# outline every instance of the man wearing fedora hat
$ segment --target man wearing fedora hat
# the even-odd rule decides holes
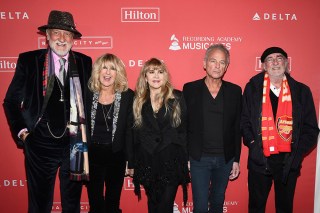
[[[293,79],[288,72],[288,57],[286,52],[280,47],[270,47],[263,52],[261,59],[263,71],[250,79],[245,88],[243,96],[243,103],[241,121],[241,126],[244,144],[249,148],[248,169],[249,212],[254,213],[265,212],[266,204],[272,184],[274,184],[276,212],[290,213],[293,212],[293,202],[296,183],[297,179],[300,174],[301,163],[303,159],[312,149],[316,145],[319,132],[316,116],[316,112],[311,92],[309,87]]]
[[[52,209],[55,180],[59,168],[60,189],[62,212],[80,212],[80,200],[82,188],[81,180],[88,180],[89,176],[86,140],[87,129],[83,102],[87,93],[87,83],[90,76],[92,65],[92,59],[85,55],[71,50],[74,38],[81,38],[81,34],[76,28],[72,14],[60,11],[51,11],[48,20],[48,24],[38,28],[41,32],[46,34],[49,48],[22,53],[19,56],[15,73],[4,100],[4,108],[11,131],[18,145],[24,147],[25,162],[28,190],[28,213],[49,213]]]

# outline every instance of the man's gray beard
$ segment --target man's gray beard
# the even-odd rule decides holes
[[[72,46],[71,44],[67,43],[67,49],[65,51],[59,50],[58,50],[54,48],[56,44],[55,43],[54,41],[49,40],[49,42],[48,42],[50,47],[54,53],[58,54],[57,55],[62,57],[68,54],[69,51],[71,50]]]

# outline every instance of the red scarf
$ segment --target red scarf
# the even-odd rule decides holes
[[[263,151],[266,158],[272,154],[279,154],[279,152],[291,152],[292,128],[293,121],[292,118],[292,105],[290,89],[285,75],[282,82],[281,91],[278,100],[278,104],[276,118],[276,123],[274,120],[272,107],[270,99],[270,79],[267,73],[265,73],[263,85],[262,113],[262,135]]]

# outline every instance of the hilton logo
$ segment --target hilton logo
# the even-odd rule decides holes
[[[14,72],[15,69],[17,64],[16,65],[17,61],[17,58],[19,57],[0,57],[0,72]]]
[[[128,177],[127,176],[124,180],[124,187],[123,185],[124,190],[134,190],[135,186],[134,188],[134,183],[132,182],[132,178]],[[140,185],[140,189],[143,190],[144,190],[143,186]]]
[[[121,22],[160,22],[160,8],[146,8],[140,7],[142,8],[121,8]]]
[[[263,70],[262,65],[260,58],[261,57],[256,57],[256,61],[255,65],[256,63],[255,70],[257,71],[261,71]],[[288,71],[291,72],[291,65],[292,61],[291,57],[288,57]]]

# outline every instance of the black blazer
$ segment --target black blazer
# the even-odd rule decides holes
[[[135,145],[139,144],[141,146],[150,154],[157,152],[159,152],[165,148],[170,144],[176,144],[181,146],[186,154],[186,108],[184,100],[182,96],[182,91],[174,90],[175,99],[169,99],[168,104],[171,109],[175,103],[173,102],[177,101],[180,103],[181,111],[181,123],[177,128],[171,126],[170,119],[172,110],[170,110],[163,119],[162,124],[163,126],[160,130],[157,120],[153,115],[153,111],[150,100],[147,100],[145,104],[143,105],[141,113],[142,114],[143,122],[142,126],[139,128],[134,128],[134,143]],[[165,106],[162,106],[159,110],[158,114],[165,115]]]
[[[241,113],[241,106],[242,92],[241,87],[232,83],[223,80],[222,86],[224,90],[224,98],[223,121],[223,132],[224,154],[226,162],[227,162],[234,157],[234,162],[239,162],[240,158],[241,146],[240,119]],[[183,88],[183,92],[187,107],[187,138],[189,155],[196,160],[200,160],[202,155],[203,141],[203,104],[203,96],[204,92],[207,88],[203,79],[192,82],[186,83]]]
[[[22,142],[17,136],[20,130],[27,128],[31,132],[32,132],[38,120],[40,119],[44,101],[43,92],[43,72],[46,54],[49,49],[42,49],[19,54],[18,60],[14,76],[6,94],[3,105],[8,122],[13,136],[18,146],[24,145]],[[74,54],[79,75],[80,82],[82,87],[82,92],[84,96],[88,80],[91,74],[92,64],[92,59],[86,55],[76,52],[69,52]]]
[[[313,150],[316,145],[319,132],[315,107],[313,100],[312,94],[309,87],[304,84],[299,82],[292,78],[289,74],[285,73],[290,88],[292,101],[292,120],[293,118],[291,151],[283,166],[283,181],[286,182],[290,170],[299,171],[304,158],[309,152]],[[264,71],[252,77],[245,87],[243,98],[243,104],[241,122],[241,127],[244,145],[246,145],[249,149],[248,163],[247,168],[260,173],[265,173],[268,166],[266,158],[263,153],[262,147],[261,122],[263,84],[265,72]]]
[[[116,124],[116,129],[113,140],[112,144],[112,148],[113,152],[117,152],[123,150],[124,150],[127,159],[129,163],[129,168],[133,168],[133,135],[132,131],[133,123],[133,101],[134,93],[130,88],[126,91],[121,93],[120,107],[119,111],[117,115],[112,118],[117,119]],[[92,107],[93,104],[97,104],[98,99],[94,97],[94,93],[90,92],[87,98],[89,99],[85,102],[88,104],[86,108],[86,117],[90,120],[91,119],[95,120],[96,111]],[[88,130],[89,130],[88,137],[88,143],[90,146],[91,138],[92,126],[89,120]]]

